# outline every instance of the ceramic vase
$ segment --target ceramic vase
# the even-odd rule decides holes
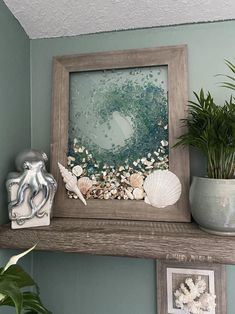
[[[235,179],[215,179],[199,177],[194,177],[190,189],[190,200],[191,212],[194,219],[199,225],[201,229],[213,234],[222,235],[235,236]]]

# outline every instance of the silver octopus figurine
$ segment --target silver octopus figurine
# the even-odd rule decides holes
[[[34,217],[41,218],[48,214],[44,209],[45,204],[48,202],[52,203],[55,193],[57,189],[57,184],[53,176],[46,171],[45,163],[48,159],[46,154],[42,152],[35,150],[25,150],[19,154],[16,158],[15,162],[16,168],[18,172],[12,172],[8,174],[6,185],[8,192],[9,204],[8,202],[9,217],[11,221],[16,221],[18,225],[23,225],[27,219],[28,221]],[[30,213],[27,215],[22,215],[16,214],[13,210],[24,203],[26,195],[26,190],[30,190],[29,191],[27,199],[27,203],[30,209]],[[13,185],[18,185],[18,187],[16,195],[16,199],[12,200],[11,191]],[[40,192],[43,196],[39,202],[35,202],[35,198],[39,195]]]

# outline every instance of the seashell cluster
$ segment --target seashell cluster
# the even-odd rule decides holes
[[[74,144],[69,156],[67,158],[69,168],[77,180],[77,187],[82,195],[86,199],[102,199],[137,200],[141,200],[145,199],[147,202],[146,192],[143,187],[145,179],[156,169],[168,169],[168,141],[164,140],[161,141],[160,145],[150,152],[146,152],[146,154],[132,161],[127,158],[122,164],[111,165],[104,161],[97,160],[94,155],[87,147],[80,145],[78,140],[74,137]],[[78,198],[77,194],[68,190],[68,194],[69,198]]]
[[[162,208],[175,204],[179,200],[181,193],[182,189],[181,184],[179,178],[175,174],[168,170],[157,170],[152,173],[148,175],[144,182],[143,186],[146,193],[145,202],[155,207]]]
[[[119,181],[113,176],[110,175],[106,177],[106,181],[93,181],[86,177],[81,177],[78,181],[78,185],[79,189],[86,198],[87,199],[103,199],[107,200],[112,199],[137,200],[144,199],[145,194],[143,188],[144,187],[136,188],[131,187],[128,181],[120,185]]]
[[[85,204],[83,205],[87,205],[86,201],[83,196],[77,185],[77,179],[75,175],[74,175],[69,171],[62,165],[59,163],[58,162],[58,166],[62,177],[64,182],[65,182],[65,186],[68,191],[75,193],[80,200]]]

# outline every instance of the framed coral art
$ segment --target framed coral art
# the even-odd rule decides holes
[[[186,117],[187,95],[187,51],[186,46],[153,48],[54,57],[53,94],[51,169],[58,183],[58,190],[55,202],[54,217],[68,217],[162,221],[189,221],[190,217],[188,208],[189,162],[188,150],[184,148],[172,148],[177,138],[184,132],[179,120]]]
[[[225,270],[225,266],[217,264],[169,262],[165,261],[157,261],[157,282],[158,314],[207,314],[226,314],[226,293]]]

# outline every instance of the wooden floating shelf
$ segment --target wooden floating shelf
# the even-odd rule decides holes
[[[210,235],[205,232],[200,230],[196,224],[192,223],[174,223],[156,222],[109,220],[83,219],[63,218],[53,218],[50,226],[25,229],[11,230],[9,224],[0,227],[0,248],[19,248],[24,249],[29,247],[38,242],[37,250],[86,253],[91,254],[101,255],[124,256],[146,258],[175,260],[180,261],[193,261],[210,262],[226,264],[235,264],[235,237],[225,237]]]

